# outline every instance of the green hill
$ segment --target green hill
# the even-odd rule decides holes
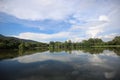
[[[25,43],[24,44],[27,50],[29,48],[42,47],[46,47],[49,45],[46,43],[44,43],[31,40],[21,39],[13,37],[5,36],[1,34],[0,35],[0,49],[18,49],[18,47],[21,43]]]

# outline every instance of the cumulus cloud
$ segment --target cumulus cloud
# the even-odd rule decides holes
[[[79,35],[81,33],[85,35],[84,38],[88,38],[92,37],[93,38],[97,37],[100,33],[104,32],[104,30],[105,26],[109,23],[108,22],[102,21],[97,20],[99,21],[89,21],[81,25],[74,25],[70,28],[70,32],[71,30],[73,32],[74,30],[74,34],[75,33],[79,32]],[[86,36],[88,37],[85,37]]]

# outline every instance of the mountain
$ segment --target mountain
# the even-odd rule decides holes
[[[3,38],[6,37],[1,34],[0,35],[0,38]]]
[[[0,35],[0,49],[16,49],[17,48],[18,50],[18,46],[22,43],[24,43],[26,47],[26,48],[30,48],[31,47],[32,48],[37,47],[41,47],[45,46],[45,47],[49,45],[46,43],[39,42],[31,40],[21,39],[14,37],[5,36],[1,34]]]
[[[21,42],[38,42],[36,41],[24,39],[21,39],[14,37],[5,36],[1,34],[0,35],[0,39],[1,39],[5,40],[3,39],[7,40],[17,40]]]

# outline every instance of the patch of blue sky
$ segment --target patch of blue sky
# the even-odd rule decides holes
[[[0,33],[6,35],[18,35],[19,33],[26,32],[34,32],[36,33],[43,32],[38,29],[31,27],[27,27],[23,25],[14,23],[0,23]]]

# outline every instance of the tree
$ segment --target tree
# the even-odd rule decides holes
[[[55,48],[55,43],[52,41],[50,41],[49,46],[49,48]]]
[[[113,44],[116,45],[120,45],[120,36],[116,36],[112,41]]]
[[[19,46],[19,55],[22,55],[24,53],[25,47],[25,43],[22,42]]]
[[[104,43],[103,42],[101,39],[97,38],[92,38],[88,39],[88,44],[89,42],[90,46],[100,45]]]
[[[6,48],[6,44],[2,42],[0,44],[0,49]]]
[[[25,44],[22,42],[19,46],[19,50],[25,50]]]
[[[90,42],[86,41],[88,40],[83,40],[82,43],[82,47],[90,47]]]

